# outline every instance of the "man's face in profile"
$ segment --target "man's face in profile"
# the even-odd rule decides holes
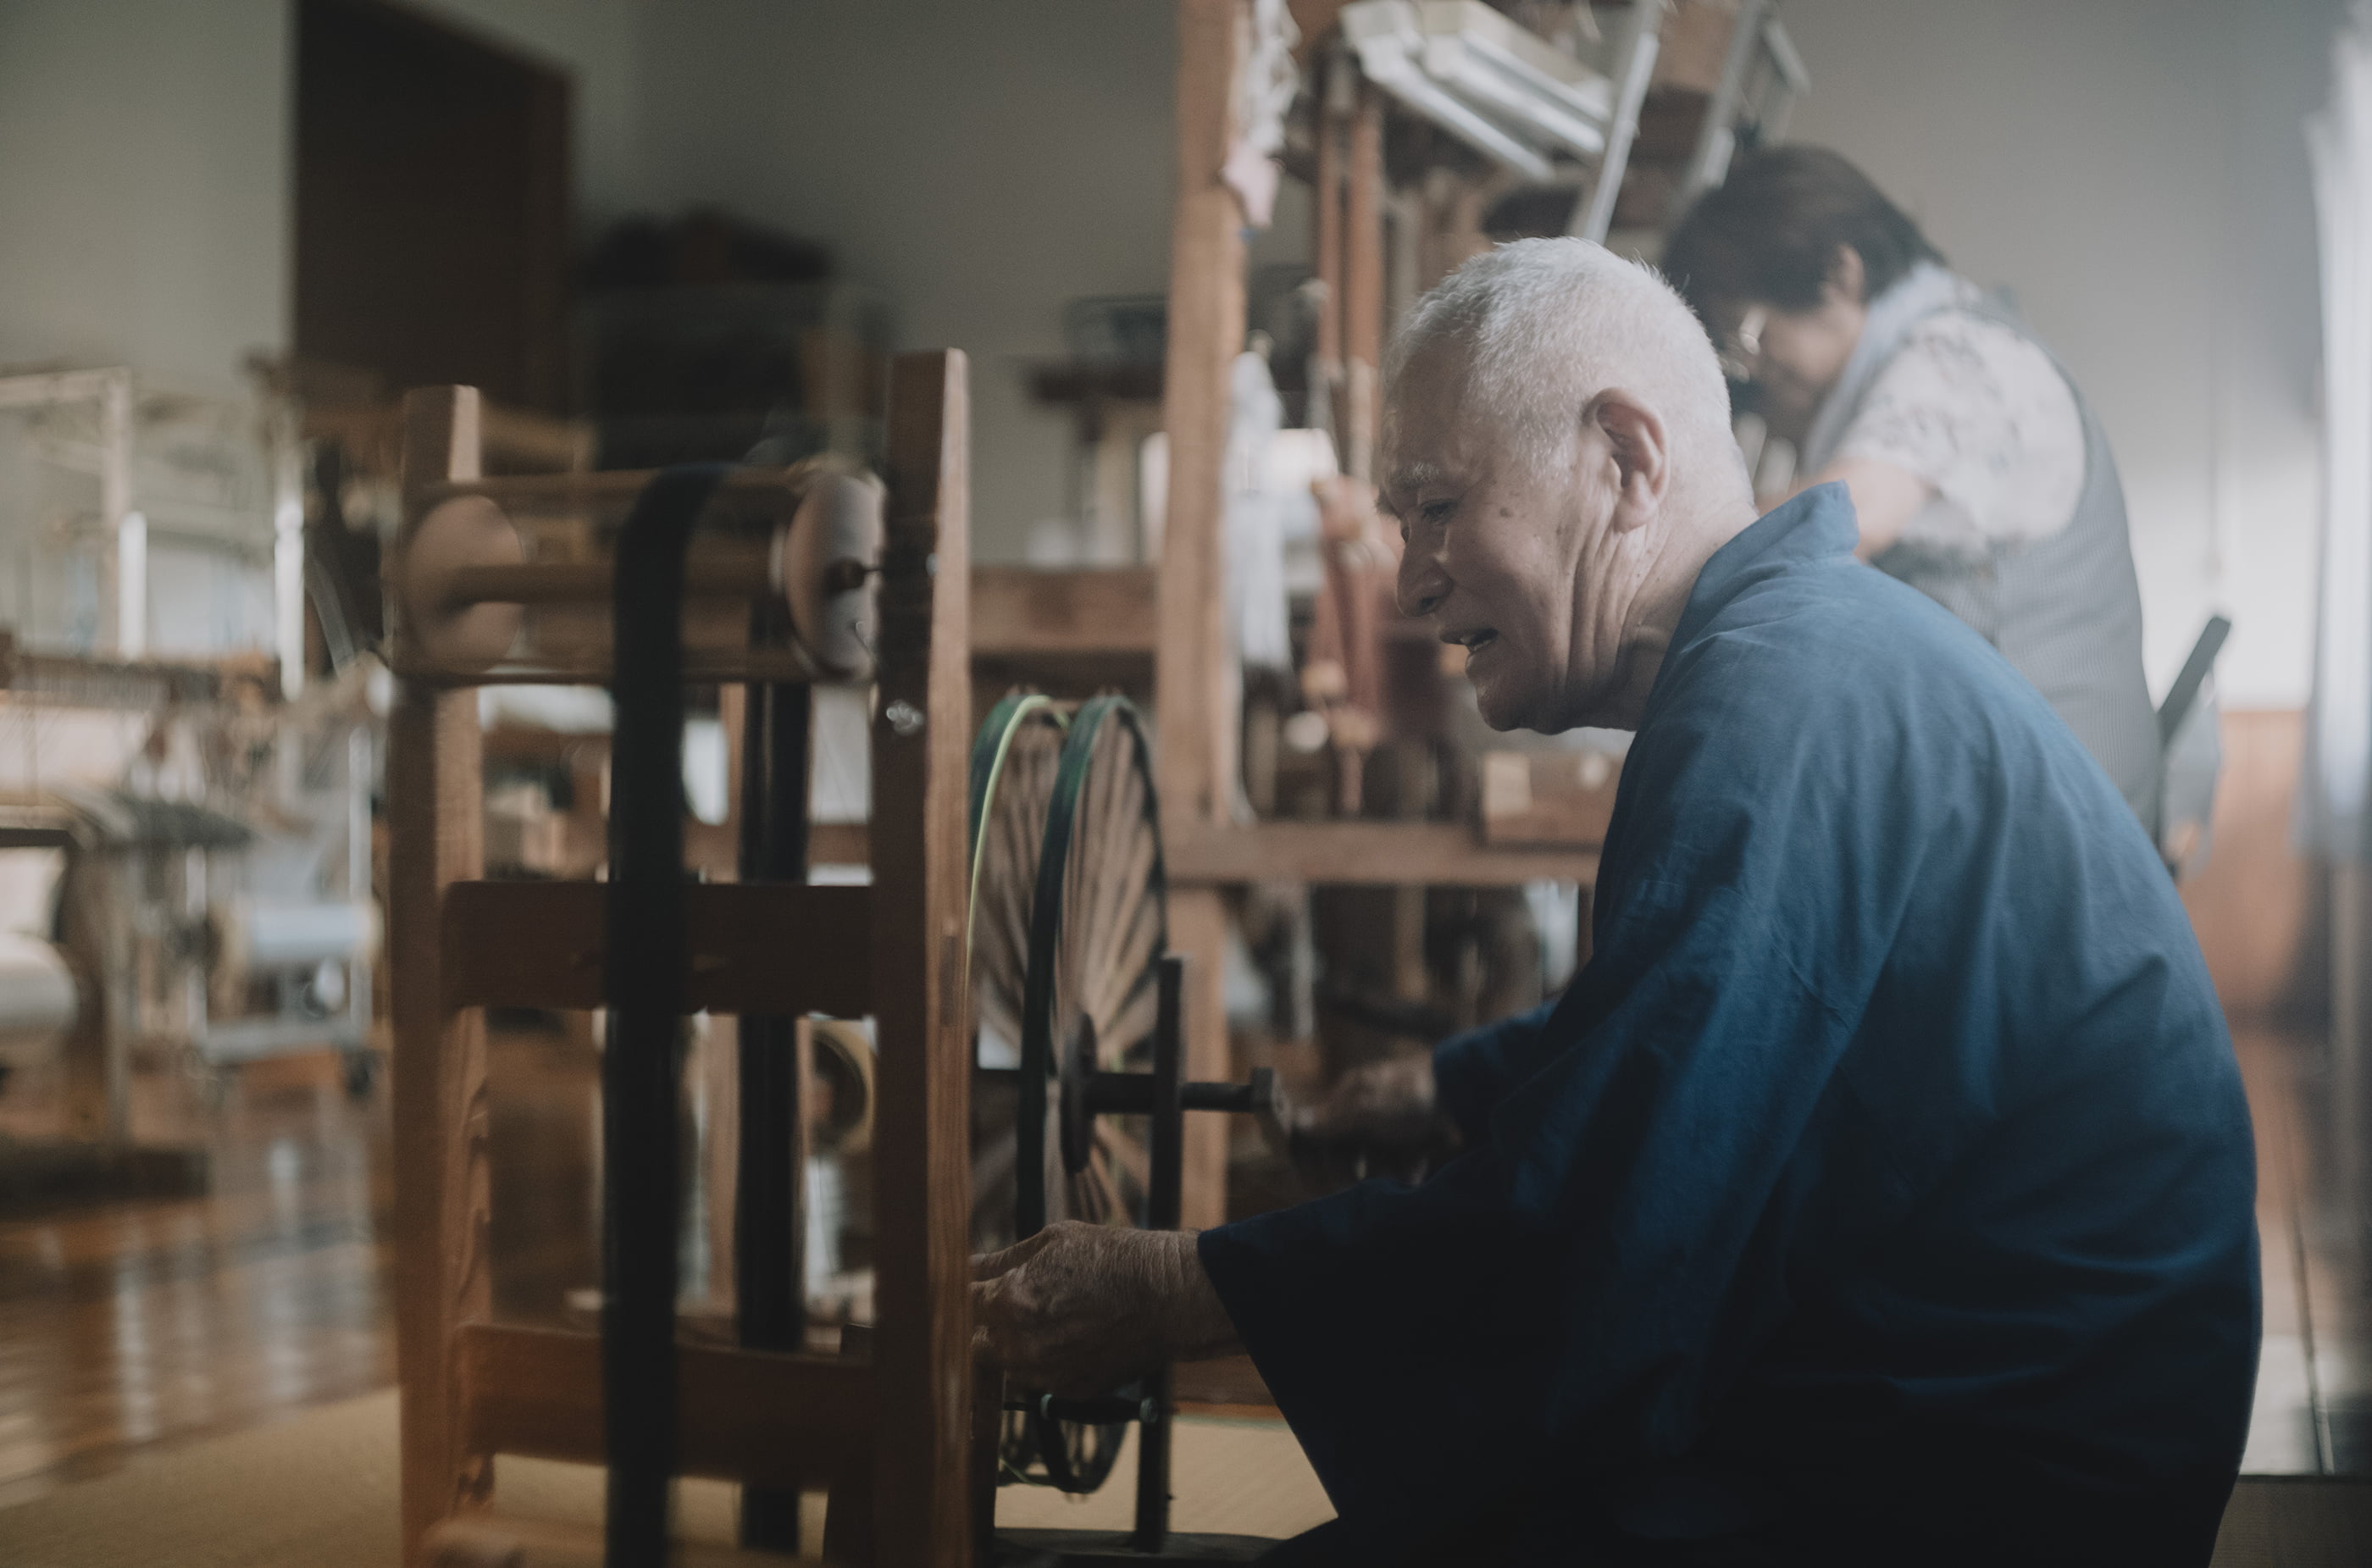
[[[1526,726],[1550,734],[1572,726],[1610,672],[1594,668],[1577,639],[1576,585],[1591,514],[1586,484],[1569,465],[1529,463],[1470,405],[1462,353],[1443,344],[1420,353],[1398,380],[1384,423],[1382,505],[1400,522],[1406,543],[1397,590],[1402,611],[1432,620],[1441,640],[1467,649],[1466,669],[1484,721],[1501,731]]]

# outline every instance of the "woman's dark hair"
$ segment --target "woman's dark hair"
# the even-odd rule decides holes
[[[1755,301],[1787,312],[1817,308],[1841,247],[1851,246],[1864,264],[1864,299],[1875,298],[1922,261],[1942,261],[1942,255],[1861,170],[1839,155],[1823,148],[1788,145],[1759,151],[1737,160],[1724,183],[1702,195],[1669,238],[1660,268],[1702,318],[1713,305]]]

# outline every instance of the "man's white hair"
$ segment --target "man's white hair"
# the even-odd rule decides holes
[[[1497,430],[1524,459],[1542,468],[1558,460],[1577,431],[1582,409],[1606,389],[1622,388],[1650,404],[1671,430],[1675,459],[1684,472],[1713,453],[1725,482],[1744,481],[1743,463],[1730,436],[1727,386],[1703,326],[1679,296],[1652,268],[1619,258],[1600,245],[1576,238],[1531,238],[1506,243],[1466,261],[1418,301],[1390,343],[1384,369],[1387,424],[1398,388],[1413,362],[1439,346],[1461,351],[1464,379],[1461,401]]]

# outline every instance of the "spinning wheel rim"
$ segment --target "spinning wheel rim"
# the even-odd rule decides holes
[[[1049,697],[1041,693],[1014,692],[1000,700],[991,712],[975,738],[970,761],[968,790],[968,838],[971,858],[967,907],[967,967],[977,912],[986,849],[983,830],[1014,741],[1024,722],[1039,712],[1046,712],[1059,729],[1067,729],[1069,721]]]
[[[1050,806],[1033,898],[1020,1047],[1020,1105],[1017,1121],[1016,1228],[1021,1237],[1037,1233],[1046,1223],[1044,1168],[1048,1078],[1055,1076],[1055,967],[1064,931],[1065,876],[1078,824],[1080,803],[1094,762],[1098,739],[1108,723],[1122,726],[1130,743],[1129,760],[1145,782],[1143,817],[1153,842],[1146,883],[1161,912],[1155,943],[1157,952],[1166,946],[1166,871],[1160,847],[1157,793],[1152,788],[1152,759],[1143,714],[1123,696],[1100,696],[1084,703],[1071,719]]]

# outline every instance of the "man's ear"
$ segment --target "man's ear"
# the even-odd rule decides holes
[[[1619,490],[1610,527],[1619,533],[1645,526],[1658,514],[1673,481],[1669,432],[1658,414],[1644,401],[1621,389],[1609,389],[1592,402],[1587,418],[1605,435],[1616,470]]]

